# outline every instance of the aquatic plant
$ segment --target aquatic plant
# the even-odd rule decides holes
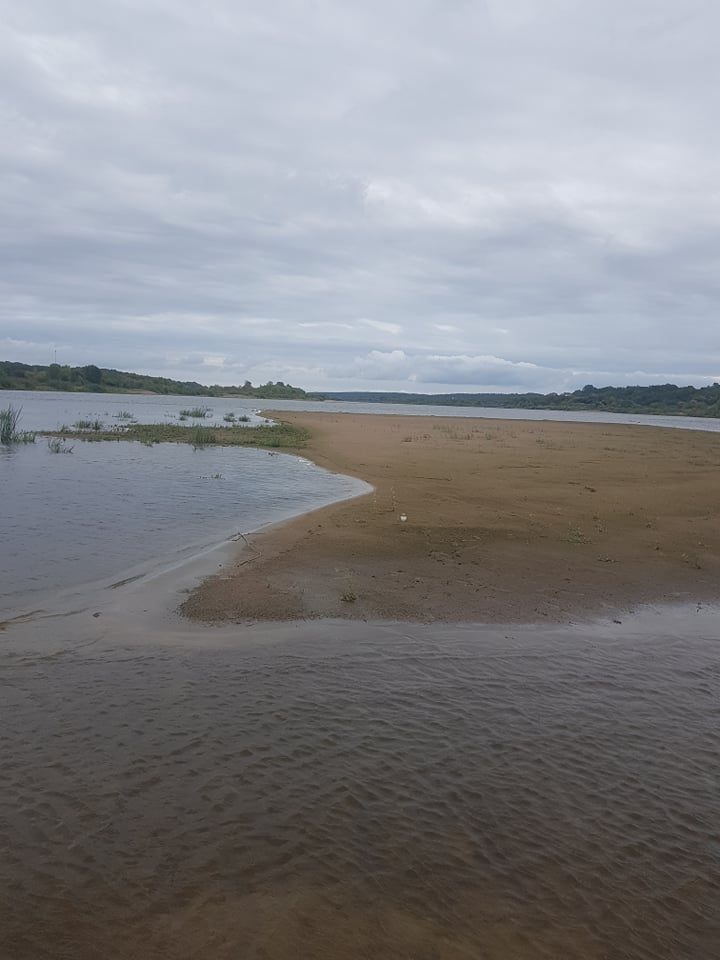
[[[113,415],[115,419],[126,420],[134,420],[136,419],[133,414],[129,411],[125,410],[121,410]]]
[[[246,423],[250,422],[250,417],[246,415],[242,415],[238,417],[237,416],[237,421],[240,422]]]
[[[205,418],[212,412],[210,408],[197,406],[199,407],[183,409],[180,412],[180,419],[189,417],[194,418]]]
[[[231,412],[228,413],[227,413],[223,416],[223,420],[226,422],[231,423],[235,422],[236,418],[235,414]]]
[[[208,427],[201,427],[197,427],[191,428],[189,441],[195,449],[214,443],[214,433],[212,429]]]
[[[114,426],[95,433],[81,430],[68,431],[62,434],[58,431],[46,435],[55,436],[73,437],[87,441],[131,440],[146,443],[173,442],[189,443],[196,447],[211,445],[226,446],[242,446],[268,448],[299,448],[311,437],[309,430],[280,422],[267,425],[263,424],[239,429],[234,424],[226,427],[192,426],[163,423],[148,424],[132,423],[122,427]]]
[[[48,439],[48,448],[51,454],[70,454],[74,451],[74,446],[67,446],[64,438],[52,437]]]
[[[10,404],[6,409],[0,411],[0,444],[7,445],[22,443],[29,443],[34,442],[36,437],[35,433],[28,431],[22,431],[18,429],[22,408],[15,408]]]
[[[93,420],[87,419],[80,419],[73,424],[74,429],[80,431],[84,430],[89,431],[99,432],[103,430],[104,424],[98,419]]]

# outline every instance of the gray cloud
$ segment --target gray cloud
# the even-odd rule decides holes
[[[228,0],[111,0],[107,3],[0,0],[0,349],[5,357],[29,361],[89,362],[219,382],[279,377],[313,388],[563,390],[586,383],[710,382],[720,376],[720,326],[716,317],[720,286],[720,183],[714,101],[720,73],[715,48],[720,9],[708,2],[591,0],[413,0],[232,2]]]

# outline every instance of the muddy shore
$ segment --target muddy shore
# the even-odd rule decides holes
[[[233,568],[205,581],[181,606],[190,619],[219,622],[336,618],[429,621],[525,622],[545,618],[557,621],[627,611],[638,603],[717,599],[720,580],[720,524],[717,477],[720,466],[720,436],[643,426],[347,414],[282,412],[277,418],[311,430],[311,439],[299,452],[325,468],[358,477],[374,485],[373,494],[332,506],[251,537]]]

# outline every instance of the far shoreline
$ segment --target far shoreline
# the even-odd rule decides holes
[[[375,488],[372,495],[327,507],[251,537],[257,558],[240,557],[235,570],[203,582],[180,607],[190,619],[212,623],[336,619],[482,623],[559,622],[624,612],[639,604],[715,600],[720,572],[720,525],[715,515],[715,476],[720,463],[720,440],[711,433],[642,426],[536,420],[315,412],[309,413],[266,410],[262,414],[310,432],[310,439],[296,452],[324,468],[364,480]]]

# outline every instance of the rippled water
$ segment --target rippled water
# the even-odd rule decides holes
[[[3,499],[0,520],[0,615],[15,611],[22,605],[45,604],[51,592],[137,571],[134,566],[156,559],[170,560],[180,551],[211,544],[359,492],[365,487],[353,479],[323,471],[302,458],[245,448],[205,448],[197,451],[185,444],[161,444],[150,447],[128,442],[74,442],[72,454],[52,454],[41,440],[34,444],[0,449],[0,491]]]
[[[4,707],[0,769],[0,956],[14,960],[109,958],[415,958],[713,960],[720,942],[720,748],[720,645],[715,624],[712,640],[706,628],[681,641],[655,630],[630,637],[611,630],[495,630],[331,624],[226,636],[222,645],[87,645],[87,639],[48,657],[4,650],[0,657]]]

